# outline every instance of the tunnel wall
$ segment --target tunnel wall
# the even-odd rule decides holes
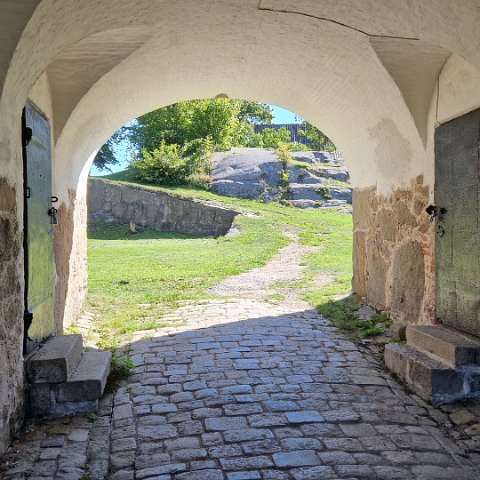
[[[23,188],[20,119],[23,106],[29,97],[51,120],[55,139],[53,192],[59,197],[59,223],[55,232],[56,292],[56,332],[78,315],[86,295],[86,185],[88,171],[96,150],[118,127],[144,112],[185,99],[210,98],[221,92],[234,97],[279,104],[303,116],[334,140],[349,163],[355,197],[354,289],[368,301],[388,310],[397,322],[432,322],[433,290],[433,234],[420,210],[433,200],[434,168],[433,136],[435,125],[479,107],[480,81],[476,68],[480,67],[478,28],[480,13],[475,2],[411,1],[406,8],[402,2],[368,0],[359,9],[357,1],[333,2],[278,0],[205,1],[193,0],[182,3],[159,0],[159,8],[151,9],[151,0],[120,3],[116,0],[24,0],[0,1],[0,366],[0,452],[7,444],[11,433],[20,422],[23,400],[23,360],[21,350],[23,331]],[[420,78],[395,80],[371,45],[393,38],[433,43],[453,54],[447,62],[432,95],[425,144],[417,130],[402,89],[417,88]],[[411,292],[408,280],[412,274],[424,280],[423,292],[419,281]]]

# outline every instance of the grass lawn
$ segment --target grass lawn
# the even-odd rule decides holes
[[[285,232],[296,231],[302,244],[322,247],[319,251],[311,254],[305,259],[307,267],[303,284],[306,290],[305,298],[314,305],[319,305],[336,295],[346,292],[350,289],[352,228],[351,215],[340,214],[331,209],[302,210],[273,203],[267,204],[256,201],[222,197],[207,191],[181,187],[149,187],[184,197],[211,201],[232,207],[250,215],[237,217],[241,233],[232,237],[200,238],[182,234],[148,231],[134,235],[128,234],[128,224],[101,224],[89,228],[89,308],[98,316],[97,328],[104,338],[126,339],[131,332],[165,326],[168,320],[160,320],[162,314],[170,312],[182,302],[208,298],[205,289],[230,276],[244,272],[267,263],[276,252],[290,241]],[[314,288],[312,280],[320,271],[334,276],[335,282],[322,289]],[[118,174],[112,174],[110,180],[126,180]]]

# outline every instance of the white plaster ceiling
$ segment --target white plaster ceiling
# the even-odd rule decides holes
[[[84,39],[64,51],[49,65],[47,72],[53,97],[53,105],[55,124],[55,141],[76,105],[94,84],[104,75],[147,41],[151,34],[147,29],[124,28],[98,33]]]
[[[441,70],[450,54],[447,50],[419,40],[415,40],[381,37],[370,37],[370,42],[381,61],[399,88],[412,115],[422,140],[426,145],[428,128],[428,115],[431,103]]]

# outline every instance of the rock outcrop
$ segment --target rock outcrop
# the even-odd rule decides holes
[[[300,208],[341,206],[352,202],[352,191],[348,183],[349,175],[342,158],[335,158],[327,152],[305,151],[291,152],[293,160],[285,166],[275,152],[258,148],[235,148],[227,152],[218,152],[213,155],[214,166],[211,188],[213,192],[222,195],[244,198],[261,198],[267,201],[283,199],[292,205]]]

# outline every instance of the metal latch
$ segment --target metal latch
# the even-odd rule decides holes
[[[52,205],[50,209],[48,210],[48,214],[51,218],[51,224],[53,225],[57,225],[58,223],[57,215],[58,211],[53,205]],[[52,196],[51,199],[51,204],[59,202],[58,201],[58,197],[54,196]]]
[[[22,137],[23,147],[27,147],[31,140],[33,136],[33,131],[31,127],[25,127],[22,134],[23,138]]]
[[[430,222],[433,222],[435,218],[439,215],[443,215],[447,213],[447,209],[443,207],[439,208],[432,204],[426,208],[426,212],[430,217]]]

